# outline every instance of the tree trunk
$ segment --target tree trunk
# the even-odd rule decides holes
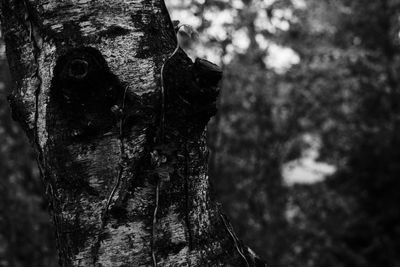
[[[1,20],[7,46],[7,54],[14,82],[13,92],[10,98],[14,118],[22,124],[35,150],[55,223],[61,266],[263,266],[256,256],[239,241],[211,195],[207,167],[207,150],[205,140],[205,125],[215,112],[215,102],[218,92],[217,86],[221,73],[217,66],[200,59],[194,63],[177,47],[175,33],[163,0],[108,1],[71,0],[67,1],[47,0],[1,0]]]

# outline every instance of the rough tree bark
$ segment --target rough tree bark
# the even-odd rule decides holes
[[[92,1],[88,0],[1,0],[1,21],[7,46],[7,54],[14,82],[13,92],[10,98],[14,118],[22,124],[36,152],[38,163],[51,207],[56,230],[61,266],[264,266],[258,258],[239,241],[211,195],[207,170],[207,150],[205,140],[205,125],[216,111],[215,104],[221,72],[218,67],[204,60],[191,61],[182,50],[177,50],[175,32],[163,0]]]

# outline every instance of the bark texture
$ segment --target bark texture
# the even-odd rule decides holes
[[[182,51],[176,49],[175,33],[163,0],[92,1],[88,0],[1,0],[1,21],[7,46],[7,53],[14,81],[13,93],[10,97],[14,118],[22,124],[35,150],[55,223],[61,266],[265,266],[258,258],[237,239],[228,221],[222,214],[212,196],[207,171],[207,149],[205,139],[205,127],[209,119],[216,111],[215,104],[221,72],[218,67],[204,60],[191,61]]]

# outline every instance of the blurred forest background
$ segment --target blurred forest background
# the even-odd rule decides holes
[[[400,267],[400,0],[169,0],[167,3],[174,19],[191,26],[199,32],[199,39],[194,41],[182,32],[180,38],[184,48],[190,56],[206,58],[223,66],[224,76],[218,114],[209,124],[209,141],[212,152],[210,160],[210,173],[216,191],[240,238],[264,258],[271,267]],[[54,236],[33,155],[23,133],[11,118],[6,97],[11,87],[4,51],[4,43],[0,42],[0,267],[56,267],[57,263]]]

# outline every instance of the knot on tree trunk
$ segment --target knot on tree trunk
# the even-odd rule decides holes
[[[190,60],[182,50],[178,50],[177,55],[167,62],[165,73],[166,87],[167,125],[178,130],[189,134],[203,131],[210,118],[217,113],[216,101],[219,94],[219,83],[222,78],[222,70],[216,65],[204,59],[197,58],[194,63]]]

